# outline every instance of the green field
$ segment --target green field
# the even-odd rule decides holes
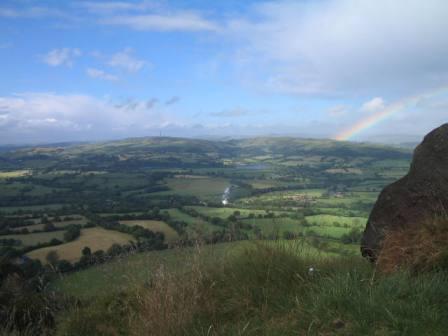
[[[34,211],[42,211],[59,209],[63,207],[65,205],[61,204],[43,204],[39,205],[19,206],[0,206],[0,212],[9,213],[17,212],[26,213],[30,213]]]
[[[165,209],[162,211],[167,211],[172,218],[178,221],[184,221],[187,225],[186,232],[187,230],[188,237],[193,238],[197,238],[203,235],[203,234],[207,234],[212,232],[216,230],[220,230],[221,228],[206,221],[198,217],[194,217],[187,214],[186,213],[174,208],[175,209]]]
[[[57,239],[63,241],[64,231],[54,231],[52,232],[42,232],[36,233],[20,234],[16,234],[4,235],[0,236],[3,239],[14,239],[22,241],[22,246],[32,246],[41,243],[48,243],[53,239]]]
[[[342,227],[328,226],[309,226],[311,227],[307,227],[304,231],[307,235],[312,235],[316,234],[318,236],[328,238],[336,239],[340,239],[342,235],[346,234],[350,232],[349,228]]]
[[[272,235],[277,235],[277,233],[281,239],[283,233],[287,231],[294,233],[304,232],[303,228],[300,224],[300,221],[289,218],[263,218],[259,219],[255,218],[253,219],[245,219],[241,222],[252,225],[253,227],[257,227],[261,230],[262,234],[267,236]]]
[[[166,180],[167,185],[171,191],[166,191],[153,193],[159,195],[172,194],[192,196],[196,196],[202,199],[207,200],[219,201],[225,189],[230,185],[228,179],[216,178],[210,178],[206,177],[195,178],[187,177],[170,178]]]
[[[329,215],[315,215],[311,216],[307,216],[305,217],[308,223],[312,225],[325,226],[339,226],[356,227],[361,228],[365,227],[366,221],[367,223],[367,218],[361,217],[349,217]]]
[[[204,215],[211,217],[227,218],[235,213],[235,211],[240,212],[240,217],[246,217],[252,214],[257,215],[255,216],[261,215],[265,215],[268,213],[266,210],[254,209],[235,208],[231,207],[226,207],[218,208],[199,206],[192,207],[187,207],[195,210]],[[273,211],[277,215],[283,212]]]

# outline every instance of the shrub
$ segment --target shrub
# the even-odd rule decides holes
[[[81,226],[79,225],[69,225],[64,235],[64,240],[67,242],[73,241],[79,237],[81,232]]]

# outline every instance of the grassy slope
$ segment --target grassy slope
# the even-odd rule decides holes
[[[103,335],[106,327],[109,335],[271,335],[445,335],[448,328],[448,274],[442,272],[411,276],[405,273],[397,273],[392,276],[378,276],[368,263],[360,258],[323,258],[305,254],[289,245],[271,243],[250,246],[218,263],[201,263],[200,259],[191,258],[188,264],[189,271],[181,273],[161,268],[152,279],[151,286],[132,288],[128,285],[126,294],[92,299],[75,310],[62,316],[58,328],[58,335]]]
[[[54,288],[67,294],[82,298],[98,296],[135,286],[139,286],[150,280],[152,274],[162,267],[169,270],[184,271],[189,267],[187,261],[191,259],[192,255],[197,252],[197,248],[183,248],[134,254],[123,258],[117,259],[105,264],[94,267],[68,275],[61,279],[58,279],[53,285]],[[199,248],[204,251],[203,255],[206,262],[213,262],[220,263],[222,259],[230,254],[236,253],[250,242],[237,242],[235,243],[226,243],[213,245],[209,245]]]

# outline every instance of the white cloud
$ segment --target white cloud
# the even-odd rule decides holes
[[[113,55],[108,63],[109,66],[122,68],[130,72],[136,72],[142,69],[147,63],[132,56],[133,51],[129,48],[124,49],[124,50],[117,53]]]
[[[94,68],[87,68],[86,71],[87,75],[92,78],[95,78],[110,81],[117,81],[118,79],[118,77],[114,75],[108,73],[102,70]]]
[[[384,109],[385,107],[385,103],[382,97],[376,97],[364,103],[361,108],[361,111],[364,112],[370,113],[379,111]]]
[[[63,48],[59,49],[53,49],[41,58],[47,64],[54,67],[63,65],[71,67],[75,58],[81,56],[82,54],[80,50],[76,48]]]
[[[133,15],[120,15],[103,18],[99,20],[100,23],[106,25],[114,25],[127,27],[131,29],[142,31],[205,31],[217,31],[218,27],[215,23],[203,17],[199,13],[188,11],[183,11],[181,12],[160,13]]]
[[[129,108],[129,104],[117,105],[107,99],[102,99],[80,94],[62,95],[51,93],[26,93],[17,95],[0,97],[0,143],[35,141],[86,140],[116,137],[146,135],[147,130],[157,128],[167,124],[178,124],[180,120],[162,109],[147,109],[145,101],[133,101],[133,108]]]
[[[219,112],[211,113],[212,116],[217,117],[241,117],[246,116],[251,114],[252,113],[248,110],[240,108],[233,108],[235,109],[224,110]]]
[[[0,17],[12,19],[23,18],[36,18],[55,17],[59,18],[68,19],[69,17],[63,12],[59,10],[51,8],[46,7],[32,6],[28,6],[23,8],[17,7],[18,8],[4,7],[0,7]]]
[[[348,94],[352,95],[377,93],[382,94],[408,95],[432,87],[445,85],[448,81],[448,40],[445,35],[448,30],[448,2],[444,0],[362,0],[328,0],[324,1],[274,1],[255,5],[250,15],[245,18],[232,20],[228,23],[226,31],[228,37],[239,45],[235,58],[239,73],[244,79],[250,78],[253,85],[261,82],[266,89],[297,94]]]
[[[85,1],[86,2],[77,3],[78,6],[85,8],[89,11],[95,13],[103,14],[107,14],[112,12],[133,11],[139,11],[147,9],[156,7],[157,6],[153,3],[145,1],[141,2],[108,1],[101,2]]]

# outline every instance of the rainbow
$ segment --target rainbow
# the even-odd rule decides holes
[[[350,127],[344,130],[335,136],[334,139],[340,141],[346,141],[366,130],[372,127],[398,112],[403,110],[408,107],[417,104],[421,99],[431,97],[443,91],[448,89],[448,87],[442,87],[426,93],[405,98],[391,104],[385,108],[359,121]]]

